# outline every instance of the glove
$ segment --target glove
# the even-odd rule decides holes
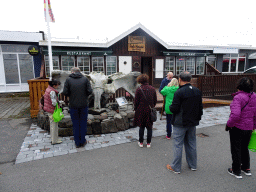
[[[232,129],[233,128],[226,125],[225,130],[226,131],[228,131]]]

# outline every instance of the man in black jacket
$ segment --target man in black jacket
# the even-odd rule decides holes
[[[199,125],[199,122],[203,113],[202,96],[200,90],[197,88],[192,86],[190,83],[192,77],[190,73],[185,71],[180,74],[179,81],[180,88],[175,92],[174,97],[172,104],[169,108],[173,115],[172,121],[173,127],[174,151],[174,158],[171,165],[167,164],[167,168],[175,173],[180,173],[181,167],[183,143],[185,147],[186,159],[189,167],[192,171],[196,171],[197,167],[197,161],[196,138],[196,126]]]
[[[92,92],[92,90],[91,85],[89,81],[86,77],[82,75],[79,68],[75,67],[71,69],[71,73],[72,73],[66,80],[65,84],[64,85],[63,94],[69,97],[69,103],[70,113],[73,125],[73,131],[75,144],[77,148],[86,146],[86,141],[85,136],[87,132],[87,128],[88,106],[88,97]]]

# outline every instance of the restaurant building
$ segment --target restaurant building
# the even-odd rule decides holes
[[[35,78],[40,76],[41,61],[42,59],[39,46],[39,41],[43,39],[43,33],[40,32],[36,33],[22,32],[4,31],[0,31],[0,93],[9,92],[29,92],[29,86],[27,80]]]
[[[84,73],[88,74],[93,71],[102,72],[108,75],[118,72],[128,73],[132,71],[138,71],[149,75],[150,84],[157,87],[168,72],[172,71],[176,77],[184,70],[189,71],[195,77],[199,75],[205,75],[209,74],[206,65],[211,66],[216,73],[229,74],[236,74],[241,73],[246,69],[252,66],[256,65],[256,56],[252,57],[256,49],[248,46],[230,46],[226,47],[208,46],[176,46],[170,45],[163,41],[141,24],[139,23],[113,40],[106,43],[90,43],[74,42],[52,41],[53,69],[68,71],[75,66],[80,68]],[[40,41],[39,44],[42,48],[45,62],[46,75],[49,75],[49,67],[47,41]]]
[[[103,43],[92,43],[59,41],[52,41],[53,69],[58,70],[70,71],[73,66],[79,67],[86,75],[93,71],[100,72],[109,75],[118,72],[128,73],[132,71],[138,71],[149,75],[149,83],[157,88],[167,73],[171,70],[177,77],[183,70],[190,71],[194,78],[200,75],[233,74],[239,74],[251,67],[256,65],[256,48],[248,46],[209,46],[211,45],[200,46],[171,45],[165,42],[158,37],[140,23],[130,29],[109,42]],[[29,90],[27,80],[39,77],[45,77],[49,76],[49,69],[48,46],[47,40],[44,40],[44,36],[43,32],[35,33],[0,31],[0,92],[21,92]],[[38,54],[30,55],[34,48],[39,50]],[[30,46],[31,52],[28,51]]]

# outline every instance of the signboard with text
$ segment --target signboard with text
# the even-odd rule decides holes
[[[145,37],[143,36],[128,36],[128,51],[132,51],[145,52]]]

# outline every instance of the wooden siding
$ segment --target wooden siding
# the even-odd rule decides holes
[[[139,29],[135,31],[122,39],[110,47],[110,48],[113,52],[113,55],[120,56],[156,56],[163,55],[162,51],[166,51],[167,49],[146,33],[143,30]],[[145,36],[146,38],[146,51],[144,52],[130,51],[129,53],[128,48],[128,36]]]

